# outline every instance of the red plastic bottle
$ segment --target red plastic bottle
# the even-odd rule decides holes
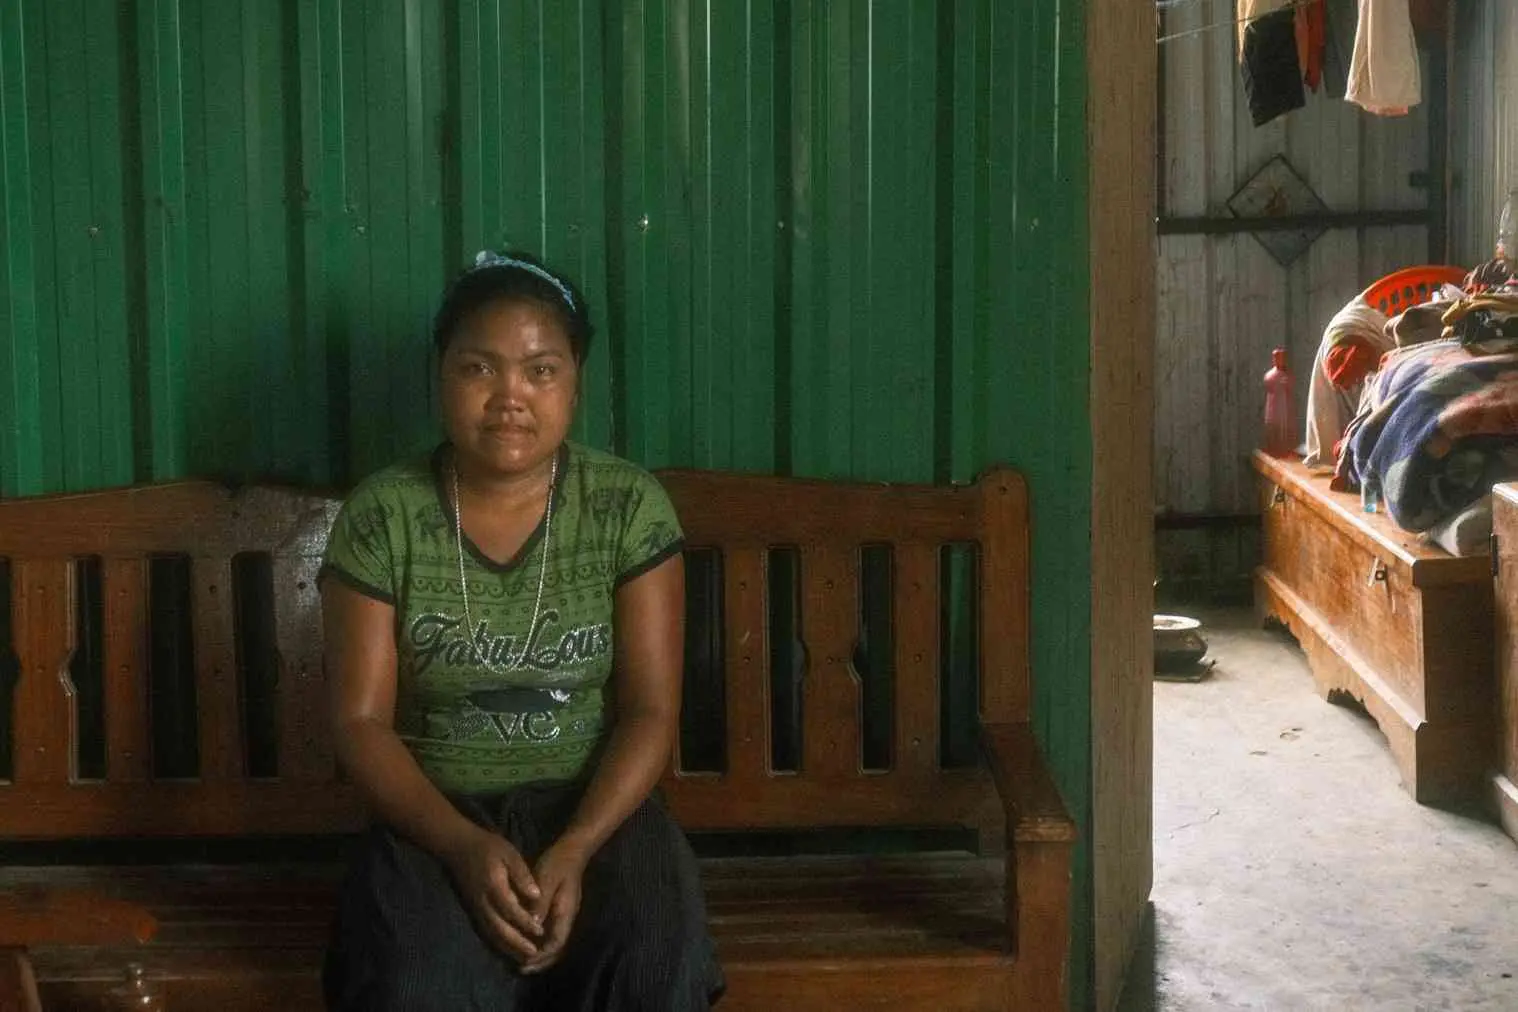
[[[1293,421],[1294,412],[1292,391],[1293,381],[1287,366],[1285,348],[1277,348],[1272,353],[1273,366],[1264,376],[1265,402],[1264,451],[1271,456],[1284,459],[1295,456],[1297,443]]]

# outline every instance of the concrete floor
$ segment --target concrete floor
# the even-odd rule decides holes
[[[1373,721],[1351,709],[1327,703],[1315,694],[1304,658],[1286,634],[1260,631],[1246,612],[1201,615],[1216,666],[1205,682],[1155,684],[1155,873],[1152,932],[1137,958],[1120,1006],[1122,1012],[1381,1010],[1518,1010],[1518,846],[1491,823],[1418,805],[1401,789],[1397,770]]]

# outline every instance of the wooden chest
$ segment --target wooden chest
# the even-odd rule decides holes
[[[1256,576],[1256,601],[1263,615],[1281,620],[1303,645],[1319,692],[1332,699],[1343,693],[1361,702],[1385,734],[1407,790],[1422,804],[1459,805],[1479,800],[1493,756],[1495,690],[1492,666],[1493,594],[1490,560],[1486,556],[1457,558],[1397,527],[1386,513],[1365,513],[1358,496],[1330,491],[1328,477],[1312,475],[1303,465],[1256,454],[1254,463],[1262,485],[1264,560]]]
[[[1496,605],[1497,755],[1491,782],[1493,801],[1502,825],[1509,835],[1518,841],[1518,484],[1504,484],[1494,488],[1493,564]]]

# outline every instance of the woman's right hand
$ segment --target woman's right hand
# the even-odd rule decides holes
[[[527,864],[516,849],[500,835],[473,824],[458,844],[448,849],[443,858],[467,907],[483,936],[503,952],[524,963],[537,955],[544,928],[528,909],[540,897],[540,891]]]

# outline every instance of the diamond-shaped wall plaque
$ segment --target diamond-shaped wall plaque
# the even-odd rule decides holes
[[[1328,211],[1327,206],[1282,155],[1276,155],[1227,200],[1227,205],[1237,217],[1271,217],[1303,215]],[[1299,257],[1328,229],[1326,225],[1296,230],[1279,230],[1259,231],[1252,234],[1281,266],[1288,266]]]

